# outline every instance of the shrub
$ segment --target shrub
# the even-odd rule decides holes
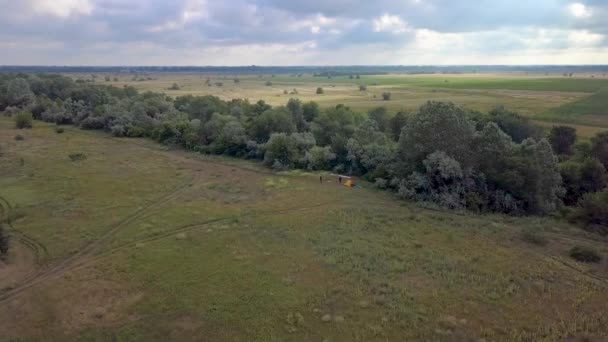
[[[546,239],[538,230],[532,229],[524,229],[522,232],[522,240],[529,243],[536,245],[543,246],[547,244],[547,240]]]
[[[60,127],[61,126],[56,126],[55,129],[54,129],[57,134],[59,134],[64,133],[64,128]]]
[[[82,153],[73,153],[69,155],[70,160],[74,162],[79,161],[85,160],[86,159],[86,155]]]
[[[598,193],[589,193],[585,195],[579,200],[578,205],[571,216],[571,220],[579,223],[583,225],[585,229],[603,235],[608,235],[608,192],[600,192]]]
[[[7,233],[5,231],[4,226],[1,222],[0,225],[0,259],[5,259],[7,255],[9,246],[9,237]]]
[[[119,124],[115,124],[117,125],[113,125],[110,129],[111,134],[116,137],[124,137],[126,134],[126,130],[124,126]]]
[[[597,263],[601,261],[601,257],[599,253],[595,250],[591,248],[583,246],[575,246],[570,250],[569,255],[574,259],[580,262],[591,263]]]
[[[389,92],[383,92],[382,95],[382,99],[385,101],[389,101],[391,99],[391,95],[393,95]]]
[[[21,141],[26,139],[22,136],[23,135],[18,134],[16,135],[15,135],[14,139],[17,141]]]
[[[32,128],[32,124],[33,120],[32,114],[24,111],[16,115],[15,120],[15,126],[17,129]]]
[[[324,89],[320,87],[319,86],[316,90],[316,94],[324,94]]]
[[[268,86],[272,86],[272,82],[270,81],[266,81],[265,85]]]
[[[374,186],[380,189],[386,189],[388,186],[388,182],[386,179],[380,178],[376,178],[374,184]]]
[[[167,89],[171,90],[180,90],[180,86],[176,83],[172,83],[174,84],[172,86]]]
[[[367,86],[365,85],[360,85],[359,87],[359,91],[365,91],[367,90]]]

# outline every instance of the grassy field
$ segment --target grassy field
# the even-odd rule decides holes
[[[9,218],[13,245],[8,263],[0,263],[0,340],[164,341],[168,340],[251,341],[335,341],[472,340],[551,341],[584,336],[601,340],[608,338],[608,317],[605,313],[608,285],[607,242],[553,218],[519,218],[428,210],[364,185],[362,189],[345,188],[327,175],[322,185],[317,174],[297,173],[272,173],[254,163],[169,150],[146,140],[113,138],[104,134],[67,128],[64,134],[56,134],[51,126],[37,122],[32,130],[16,131],[8,118],[0,119],[0,213]],[[579,264],[568,257],[568,250],[576,245],[595,247],[605,257],[601,264]],[[73,161],[70,155],[81,153],[87,158]],[[25,140],[13,139],[19,133]]]
[[[246,98],[253,102],[262,99],[273,105],[283,105],[293,96],[304,101],[316,101],[323,107],[345,104],[356,110],[365,111],[383,105],[394,113],[401,110],[413,111],[428,100],[450,101],[477,110],[488,111],[500,104],[538,121],[567,124],[580,128],[578,133],[584,138],[589,138],[588,132],[595,131],[598,127],[608,129],[608,77],[601,75],[582,75],[571,78],[556,76],[514,74],[428,75],[399,75],[361,76],[360,80],[342,76],[329,79],[324,77],[273,75],[253,76],[213,76],[189,74],[160,74],[147,76],[152,80],[134,81],[131,76],[119,75],[116,82],[103,82],[103,77],[98,78],[100,82],[119,86],[131,85],[143,91],[161,91],[173,96],[189,94],[200,95],[215,95],[225,99]],[[382,92],[392,92],[391,101],[382,101]],[[181,90],[167,90],[174,83],[180,84]],[[324,95],[315,94],[317,87],[324,87]],[[360,91],[358,85],[366,85],[368,90]],[[91,75],[71,75],[75,78],[87,77]],[[206,84],[206,79],[210,79],[211,87]],[[222,82],[223,86],[217,86],[216,82]],[[238,83],[233,82],[235,78],[239,79]]]

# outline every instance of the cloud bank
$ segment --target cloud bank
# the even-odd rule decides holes
[[[413,65],[448,64],[608,64],[608,3],[604,0],[569,1],[555,0],[466,0],[460,1],[438,0],[386,0],[366,1],[344,0],[223,0],[175,0],[171,1],[151,0],[0,0],[0,64],[16,65],[315,65],[390,64]]]

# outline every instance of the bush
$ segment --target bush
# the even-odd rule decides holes
[[[64,128],[60,127],[61,126],[56,126],[55,129],[54,129],[57,134],[59,134],[64,133]]]
[[[569,255],[574,259],[580,262],[591,263],[597,263],[601,261],[601,257],[599,253],[595,250],[591,248],[583,246],[575,246],[570,250]]]
[[[268,81],[264,84],[267,86],[272,86],[272,82],[270,81]]]
[[[392,94],[389,92],[383,92],[382,95],[382,99],[385,101],[389,101],[391,98]]]
[[[367,90],[367,86],[365,85],[360,85],[359,87],[359,91],[365,91]]]
[[[23,135],[18,134],[16,135],[15,135],[14,139],[17,141],[22,141],[26,139],[22,136]]]
[[[32,128],[33,118],[31,113],[27,112],[21,112],[15,116],[15,127],[18,129]]]
[[[82,153],[73,153],[69,155],[70,160],[74,162],[79,161],[85,160],[86,159],[86,155]]]
[[[539,231],[532,229],[524,229],[522,232],[522,240],[529,243],[540,246],[543,246],[547,244],[547,240],[546,239]]]
[[[4,226],[1,222],[0,225],[0,259],[5,259],[7,255],[9,246],[9,237],[7,233],[5,231]]]
[[[601,192],[597,193],[589,193],[583,196],[579,202],[577,207],[574,211],[570,218],[573,221],[582,224],[586,230],[601,234],[602,235],[608,235],[608,192]]]
[[[316,90],[316,94],[324,94],[324,89],[320,87],[319,86]]]
[[[180,90],[180,86],[176,83],[172,83],[174,84],[172,86],[167,89],[171,90]]]

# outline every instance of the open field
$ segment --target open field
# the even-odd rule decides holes
[[[51,126],[36,121],[33,130],[13,130],[13,122],[3,117],[0,121],[0,213],[8,219],[13,245],[8,265],[0,262],[0,339],[158,341],[189,339],[219,341],[285,341],[308,340],[327,341],[477,340],[548,341],[584,337],[608,339],[608,317],[604,311],[608,293],[608,242],[563,222],[548,218],[482,215],[425,209],[364,185],[363,190],[342,187],[329,177],[321,185],[318,174],[270,172],[253,163],[170,150],[146,140],[113,138],[108,135],[69,128],[57,135]],[[600,264],[579,264],[568,257],[568,250],[577,244],[596,248],[605,257]],[[533,244],[522,238],[532,231],[547,244]],[[263,93],[256,78],[240,82]],[[138,87],[166,85],[159,81],[138,82]],[[81,153],[85,157],[74,161],[68,155]],[[21,142],[14,139],[17,132],[26,138]],[[188,83],[184,82],[181,93],[189,92]]]
[[[214,76],[176,73],[138,76],[138,79],[153,78],[149,80],[136,81],[131,75],[118,75],[118,81],[104,82],[102,76],[100,82],[117,85],[131,85],[143,91],[161,91],[173,96],[189,94],[200,95],[216,95],[223,99],[246,98],[253,102],[262,99],[273,105],[284,105],[289,98],[296,97],[304,101],[316,101],[323,107],[345,104],[357,110],[365,111],[380,106],[386,106],[392,113],[402,110],[413,111],[428,100],[450,101],[476,110],[488,111],[500,104],[533,119],[553,123],[564,123],[582,127],[578,133],[584,138],[588,138],[587,132],[599,127],[608,129],[608,77],[601,75],[582,75],[572,78],[553,76],[516,74],[426,75],[398,75],[362,76],[359,80],[343,76],[330,78],[305,75],[300,77],[283,75],[245,76]],[[382,101],[382,92],[392,92],[391,101]],[[174,82],[181,86],[181,90],[167,90]],[[324,88],[325,93],[321,95],[316,94],[317,87]],[[368,90],[360,91],[358,85],[366,85]],[[71,75],[75,78],[86,77],[91,75]],[[216,82],[222,82],[223,86],[217,86]],[[205,83],[209,78],[211,87]],[[233,82],[235,78],[239,79],[238,83]]]

